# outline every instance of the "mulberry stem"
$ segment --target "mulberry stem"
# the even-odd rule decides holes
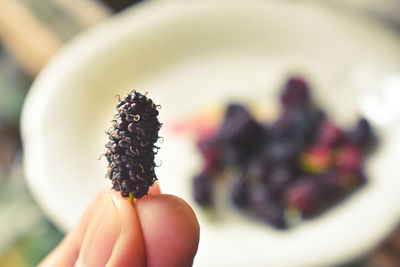
[[[132,192],[129,192],[129,199],[132,205],[134,206],[134,198]]]

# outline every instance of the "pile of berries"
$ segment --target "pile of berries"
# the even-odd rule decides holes
[[[203,170],[193,178],[194,197],[198,204],[205,207],[213,205],[215,190],[214,184],[216,179],[220,179],[229,173],[229,188],[232,202],[241,210],[278,228],[283,229],[296,224],[300,219],[316,216],[347,196],[367,181],[363,171],[364,159],[370,153],[377,143],[377,138],[367,120],[361,117],[352,129],[342,129],[327,117],[326,113],[313,102],[307,82],[299,77],[290,77],[284,86],[280,96],[281,110],[278,119],[271,123],[258,122],[245,106],[237,103],[228,105],[223,121],[215,134],[198,140],[198,147],[203,159]]]
[[[155,167],[154,158],[159,148],[155,144],[159,138],[158,133],[161,126],[157,118],[158,112],[157,107],[152,100],[134,90],[118,102],[115,118],[112,122],[112,126],[107,133],[110,139],[106,145],[107,151],[105,155],[109,163],[107,177],[112,180],[112,188],[121,192],[122,197],[128,197],[130,193],[136,198],[140,198],[148,193],[149,187],[157,180],[154,170]]]

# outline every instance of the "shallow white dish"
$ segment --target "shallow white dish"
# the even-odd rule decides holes
[[[268,103],[273,108],[279,86],[289,73],[296,72],[309,77],[315,88],[316,98],[338,122],[344,125],[352,123],[359,114],[358,110],[360,97],[367,89],[368,95],[380,92],[379,86],[389,77],[400,74],[400,41],[388,31],[361,18],[344,14],[314,4],[258,1],[151,2],[133,8],[86,32],[65,47],[38,77],[29,93],[23,110],[22,125],[25,170],[28,183],[38,203],[57,226],[66,231],[73,226],[88,203],[104,180],[106,161],[97,159],[105,150],[106,136],[104,132],[108,127],[114,113],[116,94],[124,94],[133,89],[148,91],[151,98],[162,105],[160,120],[166,124],[194,113],[209,103],[224,103],[233,99]],[[162,163],[157,172],[163,192],[175,194],[191,203],[199,217],[201,228],[201,242],[194,266],[304,266],[327,265],[346,261],[362,255],[388,234],[400,220],[400,181],[399,176],[400,140],[396,136],[398,130],[392,120],[390,125],[381,125],[378,129],[383,142],[376,154],[371,158],[367,170],[371,182],[345,202],[318,219],[310,221],[290,231],[281,232],[242,217],[227,209],[226,216],[217,222],[209,222],[191,199],[190,179],[200,166],[190,139],[171,135],[162,130],[165,141],[158,156]]]

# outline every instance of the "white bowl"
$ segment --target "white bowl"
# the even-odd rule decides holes
[[[388,78],[395,79],[400,72],[400,42],[391,32],[362,18],[306,2],[266,1],[168,1],[164,2],[150,1],[125,12],[84,33],[65,47],[43,71],[36,80],[27,97],[22,116],[22,131],[24,147],[24,161],[27,181],[36,200],[51,220],[64,231],[71,229],[88,203],[105,179],[106,160],[96,160],[105,150],[106,136],[104,132],[110,124],[116,103],[114,96],[136,89],[149,92],[149,96],[163,107],[159,118],[166,126],[161,133],[165,140],[157,160],[162,160],[162,165],[157,170],[163,192],[175,194],[185,199],[194,207],[201,223],[201,242],[194,266],[307,266],[336,264],[358,257],[373,247],[389,233],[399,221],[400,215],[400,166],[396,161],[400,154],[395,118],[378,128],[382,143],[368,164],[369,184],[346,201],[321,217],[303,224],[293,230],[281,232],[238,215],[228,208],[219,222],[209,222],[191,198],[190,179],[200,166],[190,137],[175,136],[166,130],[170,122],[189,117],[209,103],[220,104],[232,99],[240,99],[276,107],[276,93],[286,76],[293,72],[302,73],[310,79],[315,88],[315,96],[339,124],[353,123],[360,110],[373,111],[363,97],[379,95],[384,89],[380,88]]]

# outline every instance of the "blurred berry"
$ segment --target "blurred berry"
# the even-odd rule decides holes
[[[327,199],[332,199],[337,197],[343,193],[343,188],[340,182],[340,173],[335,169],[330,169],[330,170],[326,172],[319,175],[320,186],[321,194],[322,195]]]
[[[266,187],[262,184],[253,184],[248,187],[249,197],[249,203],[251,207],[256,209],[257,210],[260,208],[264,208],[265,206],[271,202],[270,194],[269,193]]]
[[[263,154],[265,155],[263,155],[266,159],[271,165],[280,164],[284,164],[288,166],[294,165],[297,160],[298,155],[297,150],[298,152],[298,145],[294,142],[293,142],[286,140],[281,140],[279,141],[269,143],[264,149]]]
[[[245,107],[239,104],[230,104],[227,108],[223,123],[222,124],[216,138],[217,142],[221,145],[221,149],[224,150],[224,154],[228,154],[227,158],[239,161],[240,164],[247,160],[249,156],[257,150],[264,141],[265,134],[264,129],[251,115]]]
[[[283,206],[279,204],[272,205],[270,204],[267,208],[265,216],[268,222],[277,228],[282,229],[286,229],[287,227],[286,222],[285,224],[284,213],[285,211]]]
[[[312,212],[316,205],[315,201],[316,199],[316,183],[311,179],[307,178],[299,181],[288,189],[285,197],[287,206],[293,209],[297,210],[302,214],[306,214]]]
[[[372,128],[369,123],[365,118],[361,118],[357,123],[355,127],[347,133],[346,137],[346,141],[352,144],[359,146],[361,150],[369,152],[367,151],[371,150],[374,147],[377,141],[377,139],[375,133],[374,133]]]
[[[309,87],[306,81],[303,79],[299,77],[294,76],[294,77],[289,78],[285,85],[281,94],[281,102],[284,107],[289,108],[302,106],[306,105],[310,103],[310,98]]]
[[[301,157],[300,161],[301,169],[307,172],[316,173],[322,173],[322,172],[330,167],[332,163],[332,153],[330,148],[323,146],[314,146],[302,154]]]
[[[247,204],[249,195],[248,192],[248,186],[244,174],[240,174],[240,175],[234,183],[231,189],[231,198],[232,202],[238,206],[244,206]]]
[[[211,177],[204,173],[202,173],[193,178],[193,188],[194,198],[197,203],[201,206],[208,206],[212,204],[213,198],[213,190],[212,177]]]
[[[279,229],[286,229],[287,227],[286,223],[285,222],[284,214],[285,210],[283,206],[279,203],[270,202],[265,207],[265,208],[259,210],[257,214],[257,218],[258,217],[264,221]]]
[[[272,200],[277,200],[281,198],[281,194],[285,189],[293,180],[294,176],[293,177],[293,172],[289,166],[282,165],[274,169],[270,174],[267,181],[266,180],[266,185],[269,189],[271,196]]]
[[[245,169],[246,180],[250,183],[261,183],[264,181],[268,174],[268,163],[264,158],[260,157],[256,157],[256,158],[251,159],[248,163]]]
[[[362,164],[362,154],[359,148],[353,145],[347,145],[345,146],[340,148],[337,153],[337,157],[336,161],[337,167],[341,173],[359,173],[361,172]]]
[[[253,185],[249,187],[249,200],[248,207],[250,212],[255,216],[261,220],[270,224],[278,228],[285,228],[284,215],[284,207],[278,202],[272,200],[269,193],[268,188],[260,184],[256,184],[258,185]]]
[[[279,139],[287,139],[292,141],[296,143],[299,147],[305,146],[313,142],[317,134],[319,128],[321,124],[325,117],[325,113],[321,110],[315,109],[311,107],[309,107],[300,110],[284,111],[280,117],[272,127],[272,136]]]
[[[363,183],[363,177],[361,173],[351,172],[339,172],[336,178],[337,178],[337,182],[340,187],[344,190],[348,192],[350,192],[357,188],[357,187]]]
[[[219,156],[219,150],[214,141],[212,138],[204,138],[206,137],[199,139],[197,143],[197,146],[202,156],[203,162],[204,168],[203,166],[204,171],[210,174],[211,174],[218,170],[221,166]]]
[[[343,133],[339,127],[335,125],[332,121],[326,120],[322,123],[322,124],[318,132],[317,139],[317,143],[324,146],[333,147],[339,144],[343,137]]]

